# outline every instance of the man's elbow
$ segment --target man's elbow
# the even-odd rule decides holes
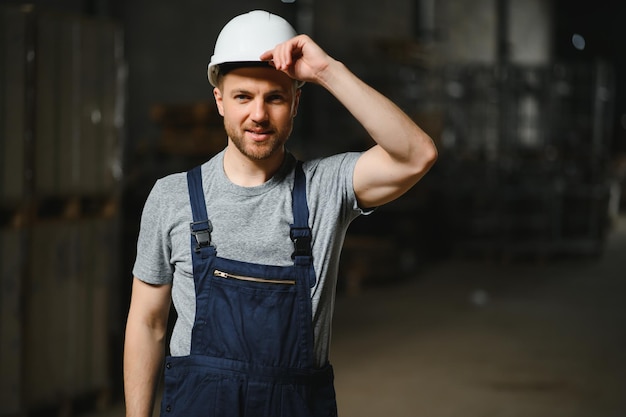
[[[431,168],[434,165],[438,158],[438,151],[435,145],[431,139],[429,145],[430,146],[427,146],[423,153],[425,161],[424,164],[427,170]]]
[[[426,135],[426,139],[422,139],[423,143],[414,150],[413,161],[411,165],[413,168],[413,177],[419,180],[424,175],[428,172],[438,159],[438,151],[431,138]]]

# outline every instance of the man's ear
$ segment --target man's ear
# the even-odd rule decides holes
[[[214,96],[219,114],[223,117],[224,116],[223,103],[223,97],[221,92],[219,88],[215,87],[213,91]]]
[[[299,103],[302,90],[299,87],[296,91],[292,108],[292,118],[295,118],[297,114],[298,110]]]

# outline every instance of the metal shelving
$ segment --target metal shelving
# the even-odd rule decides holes
[[[445,191],[449,207],[458,207],[449,218],[453,223],[455,248],[464,251],[478,251],[508,255],[597,254],[601,252],[607,223],[610,182],[608,172],[613,82],[611,68],[600,62],[592,64],[558,63],[539,67],[519,66],[466,66],[450,68],[446,77],[446,121],[442,144],[446,159]]]

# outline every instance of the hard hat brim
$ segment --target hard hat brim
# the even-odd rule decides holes
[[[275,68],[267,61],[239,61],[235,62],[225,62],[218,64],[209,64],[208,71],[208,79],[212,86],[217,87],[219,76],[223,76],[232,71],[238,68],[253,67],[260,67]],[[297,87],[300,88],[306,83],[297,79],[293,81],[297,81]]]

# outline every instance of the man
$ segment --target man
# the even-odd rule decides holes
[[[336,416],[332,369],[327,359],[339,255],[347,227],[355,217],[401,196],[426,173],[438,155],[431,139],[395,105],[359,79],[305,35],[298,36],[285,19],[259,10],[235,17],[220,31],[208,72],[219,112],[223,117],[228,140],[225,150],[189,173],[175,174],[158,180],[146,202],[142,219],[125,342],[124,373],[127,416],[151,416],[158,378],[162,367],[169,306],[172,299],[177,313],[168,357],[165,361],[165,386],[161,408],[162,416]],[[285,148],[298,108],[302,82],[318,84],[333,94],[367,130],[377,144],[363,153],[345,153],[300,164]]]

